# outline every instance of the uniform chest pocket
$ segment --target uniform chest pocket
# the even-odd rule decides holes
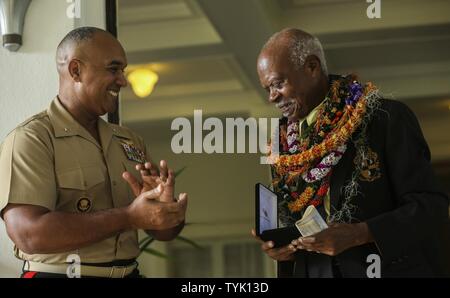
[[[89,167],[81,168],[75,168],[66,170],[56,171],[57,180],[59,188],[69,189],[84,190],[88,190],[97,185],[105,181],[105,177],[100,167],[94,166]]]
[[[66,169],[56,172],[58,187],[58,197],[57,206],[58,210],[70,212],[89,212],[89,211],[104,207],[97,199],[104,196],[104,189],[105,177],[102,171],[101,167],[95,166],[90,167]]]

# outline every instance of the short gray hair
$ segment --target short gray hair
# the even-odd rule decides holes
[[[307,57],[311,55],[315,56],[319,59],[321,66],[322,71],[326,76],[328,73],[325,56],[322,45],[318,38],[298,29],[290,28],[286,28],[272,35],[263,47],[263,50],[274,44],[281,38],[286,38],[288,41],[288,47],[290,54],[290,60],[294,65],[296,69],[300,69],[305,63]]]

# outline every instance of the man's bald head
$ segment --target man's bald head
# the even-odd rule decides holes
[[[323,73],[327,76],[328,72],[324,52],[321,44],[317,37],[315,37],[304,31],[293,28],[286,28],[272,35],[262,48],[260,55],[273,51],[277,52],[288,51],[289,56],[296,69],[300,69],[305,63],[308,56],[313,55],[319,59]]]
[[[85,55],[83,51],[83,45],[87,44],[88,42],[93,40],[95,35],[100,34],[106,35],[112,37],[110,38],[116,39],[113,35],[106,31],[102,29],[94,27],[81,27],[75,29],[71,31],[62,39],[57,48],[56,55],[56,62],[58,71],[60,75],[61,75],[65,65],[67,65],[73,57],[77,56],[79,57]]]

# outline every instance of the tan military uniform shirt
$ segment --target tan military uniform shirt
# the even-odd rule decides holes
[[[24,122],[8,135],[2,145],[0,157],[0,211],[9,203],[38,205],[53,211],[84,213],[90,213],[106,209],[126,206],[130,204],[134,197],[126,181],[120,176],[126,170],[139,177],[138,172],[134,169],[137,162],[132,160],[137,148],[145,155],[146,149],[143,140],[129,129],[108,123],[99,118],[98,127],[101,143],[100,145],[71,115],[62,105],[56,97],[47,110],[36,115]],[[51,254],[27,254],[15,248],[15,254],[19,259],[48,263],[64,263],[68,254],[79,254],[82,263],[92,263],[109,262],[114,260],[135,258],[139,254],[137,231],[128,231],[89,246],[65,253]]]

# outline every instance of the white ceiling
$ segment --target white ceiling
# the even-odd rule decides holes
[[[147,100],[137,99],[129,88],[122,93],[122,120],[128,122],[169,118],[178,115],[192,115],[194,108],[201,108],[212,114],[238,112],[267,117],[274,116],[277,112],[266,103],[263,91],[259,85],[255,69],[256,58],[261,46],[270,35],[284,27],[296,27],[317,35],[324,45],[330,72],[337,73],[357,72],[363,80],[371,80],[386,93],[408,103],[418,115],[436,158],[448,158],[450,154],[450,136],[445,132],[450,125],[450,0],[401,0],[381,1],[381,19],[369,19],[365,13],[369,4],[361,0],[142,0],[119,0],[119,37],[127,52],[130,64],[150,64],[161,77],[154,92]]]

